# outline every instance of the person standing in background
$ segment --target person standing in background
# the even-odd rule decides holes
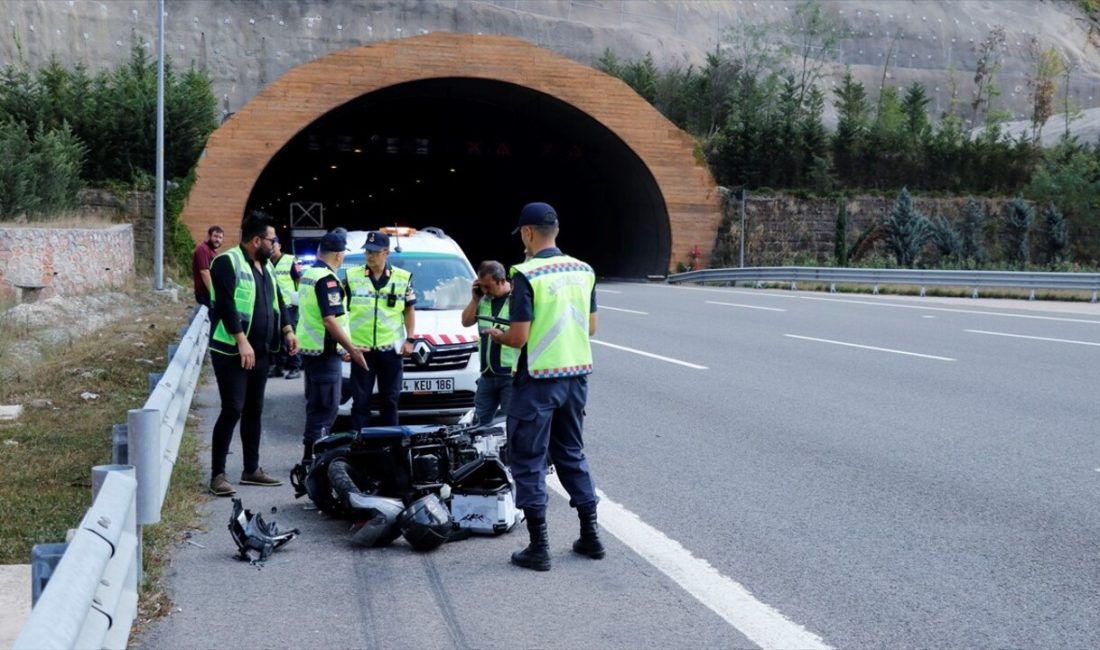
[[[223,229],[217,225],[213,225],[208,230],[208,236],[207,240],[197,245],[193,253],[192,267],[194,292],[196,303],[211,308],[211,288],[212,284],[210,272],[210,266],[217,253],[223,241],[224,235]]]

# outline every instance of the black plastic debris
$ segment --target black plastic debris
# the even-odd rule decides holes
[[[281,533],[274,521],[267,522],[258,514],[253,514],[251,510],[244,509],[240,498],[232,498],[233,508],[228,528],[238,548],[237,559],[254,563],[265,562],[275,550],[281,547],[299,535],[300,531],[296,528]]]

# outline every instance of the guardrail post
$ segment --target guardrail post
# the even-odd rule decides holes
[[[919,297],[925,297],[926,295],[926,287],[922,285],[919,292]]]
[[[174,343],[167,346],[167,359],[169,364],[174,357],[179,347],[178,343]]]
[[[972,294],[972,298],[975,299],[979,298],[979,291],[978,287],[974,286]]]
[[[1035,299],[1035,291],[1036,290],[1032,289],[1030,291],[1028,300],[1030,301],[1034,301]]]
[[[31,586],[32,608],[37,602],[68,546],[67,541],[57,543],[48,543],[36,544],[32,547],[31,556]]]
[[[157,385],[163,377],[165,373],[158,372],[153,373],[149,373],[148,378],[148,393],[151,394],[155,389]]]
[[[1091,303],[1097,303],[1098,301],[1098,291],[1094,290],[1092,294],[1091,301]]]
[[[112,426],[112,463],[116,465],[126,465],[129,463],[128,452],[128,438],[127,425],[123,424],[117,424]]]
[[[163,449],[161,438],[161,429],[162,413],[157,409],[133,409],[128,412],[128,436],[129,462],[135,467],[137,483],[137,519],[139,526],[160,522],[160,474]]]

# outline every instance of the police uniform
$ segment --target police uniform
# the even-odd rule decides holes
[[[345,308],[345,293],[335,271],[319,259],[304,272],[299,287],[299,319],[296,330],[305,376],[306,414],[303,438],[304,458],[311,456],[313,443],[332,428],[337,416],[340,403],[342,376],[341,371],[342,355],[338,352],[336,340],[326,331],[323,319],[327,316],[335,316],[345,332],[348,326]],[[333,244],[343,250],[344,236],[333,237]]]
[[[491,421],[499,409],[506,414],[512,391],[512,370],[519,351],[494,341],[486,334],[481,334],[479,347],[480,371],[475,398],[475,421],[482,423]],[[507,330],[507,325],[500,322],[509,320],[509,295],[497,298],[482,296],[477,305],[477,325],[480,332],[488,328]]]
[[[286,308],[290,326],[296,329],[299,315],[297,286],[301,277],[297,260],[294,255],[283,253],[273,265],[275,280]],[[296,371],[301,370],[302,362],[300,355],[290,355],[285,337],[278,358],[278,366],[288,371],[288,379],[296,378]]]
[[[349,268],[346,274],[344,288],[347,295],[351,343],[363,350],[369,370],[353,364],[351,368],[351,384],[353,399],[351,420],[354,432],[369,426],[385,426],[398,424],[398,404],[402,388],[403,372],[402,348],[406,338],[404,316],[405,308],[415,306],[416,300],[411,273],[403,269],[387,264],[380,277],[375,278],[368,267],[364,266]],[[373,230],[369,234],[364,249],[373,251],[388,249],[389,244],[388,235]],[[372,391],[377,377],[380,402],[378,418],[372,423],[370,406]]]
[[[589,315],[596,311],[595,276],[589,264],[563,254],[557,247],[541,250],[529,260],[512,268],[510,272],[513,287],[509,309],[511,322],[530,322],[530,334],[516,361],[512,396],[507,412],[510,466],[516,485],[516,501],[529,518],[544,519],[548,500],[545,483],[546,459],[548,449],[560,481],[570,495],[570,505],[579,509],[594,507],[598,500],[583,446],[583,411],[587,398],[587,376],[592,372],[591,349],[588,335]]]

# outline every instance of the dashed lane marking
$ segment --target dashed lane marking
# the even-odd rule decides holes
[[[595,339],[590,339],[591,343],[655,359],[698,370],[704,370],[709,369],[705,366],[696,364],[659,355],[623,346],[618,345]]]
[[[880,347],[870,346],[840,341],[803,336],[791,334],[784,334],[785,337],[830,344],[876,351],[943,361],[955,361],[955,359],[940,356],[924,354]]]

